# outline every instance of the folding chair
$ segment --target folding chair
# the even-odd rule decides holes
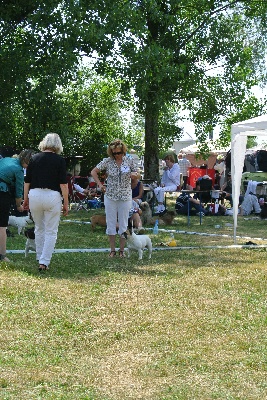
[[[198,181],[199,187],[199,192],[200,190],[199,196],[201,203],[205,203],[205,204],[213,202],[212,201],[212,192],[211,194],[212,188],[212,180],[210,179],[203,179],[202,177],[202,179]]]
[[[69,198],[69,205],[74,204],[75,210],[77,211],[83,209],[87,211],[89,210],[88,207],[88,200],[86,195],[77,191],[74,186],[75,181],[75,177],[71,176],[68,176],[68,180]]]

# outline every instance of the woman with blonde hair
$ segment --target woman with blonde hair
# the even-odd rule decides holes
[[[63,214],[65,217],[68,213],[68,190],[66,164],[64,158],[60,156],[63,149],[60,137],[55,133],[48,133],[39,145],[40,153],[33,156],[26,173],[24,188],[24,208],[29,207],[35,224],[36,257],[39,264],[39,271],[42,272],[48,269],[56,243],[58,229],[62,207],[62,197],[63,199]]]
[[[127,229],[128,223],[129,212],[132,206],[132,199],[131,178],[139,179],[140,175],[137,171],[137,167],[132,157],[126,157],[127,147],[120,139],[116,139],[108,145],[107,152],[109,158],[105,158],[90,172],[93,178],[101,190],[101,191],[105,193],[104,200],[107,227],[106,232],[109,237],[110,249],[109,257],[113,257],[116,256],[115,244],[116,236],[116,228],[118,223],[118,233],[120,236],[120,244],[119,255],[121,258],[125,257],[124,253],[125,239],[122,235]],[[106,171],[107,179],[107,186],[105,187],[99,178],[99,173],[104,170]]]

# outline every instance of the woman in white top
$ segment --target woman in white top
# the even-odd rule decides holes
[[[109,257],[113,257],[116,256],[115,246],[116,238],[116,227],[118,223],[118,233],[120,236],[120,244],[119,255],[122,259],[124,256],[125,238],[121,235],[127,230],[129,213],[132,206],[132,198],[131,179],[135,178],[140,178],[140,174],[137,171],[137,166],[132,158],[126,156],[127,147],[120,139],[116,139],[109,144],[107,150],[108,158],[104,158],[91,172],[91,174],[101,191],[105,192],[104,201],[107,227],[106,232],[109,237],[110,249]],[[106,171],[107,179],[106,188],[101,182],[99,178],[99,173],[104,170]]]
[[[180,185],[180,169],[179,164],[175,162],[173,155],[167,155],[164,160],[166,162],[166,166],[163,173],[161,181],[161,186],[158,187],[154,189],[154,192],[158,202],[158,207],[157,212],[159,213],[164,212],[165,208],[163,204],[164,198],[164,192],[169,191],[169,192],[176,191],[178,186]]]

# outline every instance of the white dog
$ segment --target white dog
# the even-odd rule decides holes
[[[36,251],[35,238],[34,228],[28,228],[27,230],[26,228],[24,233],[27,238],[25,248],[25,257],[27,257],[30,249],[31,250]]]
[[[143,252],[145,248],[147,248],[149,253],[148,257],[149,259],[151,258],[152,250],[152,243],[150,237],[146,235],[136,235],[133,230],[133,226],[129,226],[127,231],[123,234],[125,238],[127,241],[128,257],[130,257],[130,255],[133,250],[138,251],[139,258],[137,259],[142,260],[143,256]]]
[[[13,216],[9,216],[9,218],[8,225],[10,226],[17,227],[18,229],[18,234],[20,235],[24,230],[28,223],[32,223],[33,222],[29,215],[25,216],[20,216],[22,217]]]

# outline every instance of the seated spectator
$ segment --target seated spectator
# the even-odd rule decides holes
[[[261,209],[256,192],[257,185],[262,185],[262,182],[253,181],[249,180],[247,188],[243,201],[239,207],[239,214],[240,216],[244,216],[249,215],[254,212],[257,216],[261,214]],[[221,206],[224,213],[223,215],[233,215],[232,209],[226,209],[225,207]]]
[[[83,194],[87,196],[95,196],[96,194],[96,188],[91,188],[90,185],[90,183],[85,189],[83,188],[79,185],[74,183],[73,185],[76,191]]]
[[[142,201],[143,196],[144,192],[143,183],[138,179],[132,179],[131,182],[132,194],[132,198],[136,203],[140,204]]]
[[[139,204],[135,201],[133,200],[132,204],[132,208],[130,210],[129,214],[129,218],[132,223],[134,228],[138,229],[138,231],[140,234],[142,230],[143,231],[141,218],[140,217],[142,211],[139,207]]]
[[[248,183],[247,189],[242,203],[240,206],[240,215],[248,215],[254,212],[254,213],[259,215],[261,212],[261,208],[256,193],[256,189],[258,185],[262,185],[262,182],[259,182],[250,180]]]
[[[194,194],[194,198],[202,201],[202,203],[206,203],[211,201],[211,190],[214,189],[212,185],[212,180],[208,175],[204,175],[203,177],[198,178],[198,180],[196,182],[196,186],[195,190],[198,192]],[[198,193],[199,191],[203,191],[203,193]]]
[[[164,171],[162,177],[160,186],[154,189],[154,191],[158,204],[157,212],[160,213],[165,211],[165,206],[163,205],[164,199],[164,192],[169,191],[167,192],[171,192],[176,191],[178,186],[180,186],[180,168],[178,163],[175,163],[174,156],[172,155],[168,155],[163,159],[166,163],[166,167],[164,167]]]
[[[201,213],[202,217],[208,214],[208,211],[203,208],[199,200],[194,198],[190,196],[184,192],[183,192],[177,197],[176,202],[175,209],[177,213],[177,214],[184,215],[188,215],[188,206],[189,208],[189,214],[192,215],[198,215]]]
[[[243,201],[241,205],[240,206],[240,216],[246,215],[250,215],[253,211],[256,215],[260,215],[261,211],[261,208],[259,204],[257,196],[253,194],[249,194],[245,196]]]
[[[222,194],[222,199],[225,199],[229,201],[231,206],[232,207],[233,207],[232,190],[232,183],[231,172],[228,172],[227,177],[227,181],[222,185],[221,189],[223,193]],[[244,198],[244,196],[240,195],[239,200],[239,205],[241,204]],[[222,202],[223,204],[223,201]]]

